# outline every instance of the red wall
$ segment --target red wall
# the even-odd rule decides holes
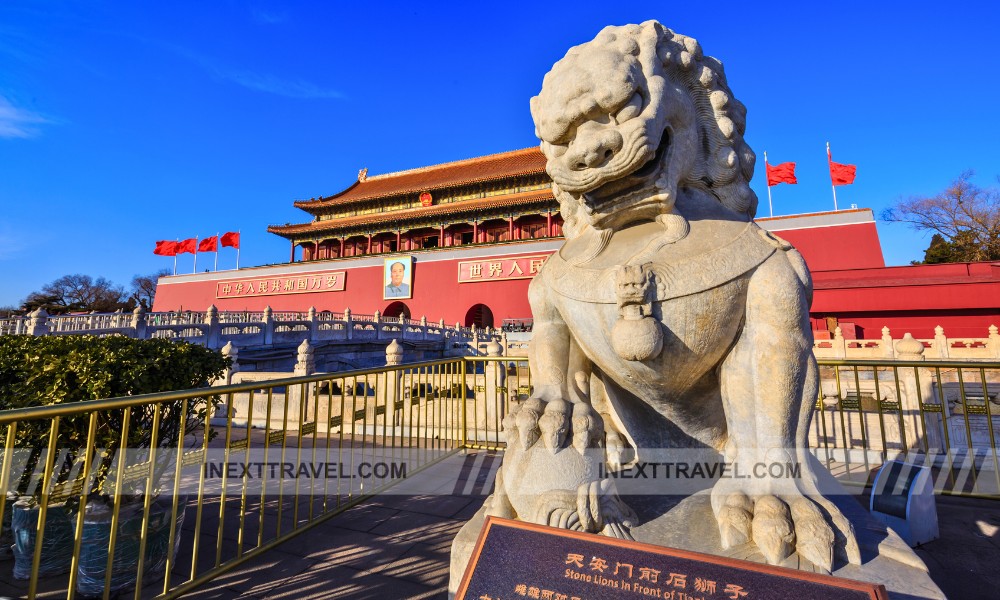
[[[1000,325],[1000,264],[982,263],[953,263],[955,264],[903,266],[874,269],[861,269],[812,272],[815,290],[811,314],[817,320],[831,315],[841,321],[853,322],[863,328],[864,339],[881,338],[881,328],[886,325],[897,338],[908,332],[919,338],[933,337],[935,326],[942,326],[948,337],[987,337],[989,325]]]
[[[306,311],[311,307],[341,313],[346,307],[356,314],[372,314],[377,310],[384,313],[389,304],[401,301],[410,308],[411,318],[418,319],[423,315],[434,323],[443,317],[448,324],[465,323],[467,311],[478,303],[490,307],[496,327],[506,318],[526,319],[532,317],[527,298],[528,279],[458,283],[458,263],[463,260],[488,260],[490,256],[444,260],[432,260],[433,255],[442,252],[413,253],[412,299],[383,300],[383,265],[360,267],[354,265],[372,257],[313,262],[306,265],[297,262],[295,266],[317,271],[336,270],[346,271],[345,287],[343,291],[226,298],[216,298],[217,284],[223,281],[238,282],[265,279],[281,270],[282,274],[290,274],[290,267],[241,269],[239,277],[209,280],[195,280],[197,276],[164,277],[159,282],[152,311],[165,311],[181,309],[203,311],[213,304],[221,311],[261,310],[270,305],[275,311]],[[520,256],[539,256],[551,254],[550,250],[499,256],[504,260]]]
[[[774,234],[789,242],[804,256],[809,267],[812,272],[842,269],[875,268],[884,267],[884,261],[875,223],[868,222],[825,227],[801,229],[777,230]]]
[[[989,325],[1000,325],[1000,264],[980,263],[885,267],[874,222],[865,222],[775,231],[798,248],[811,269],[815,290],[811,314],[815,330],[826,330],[826,317],[836,317],[840,323],[853,323],[861,329],[857,337],[880,338],[882,326],[888,326],[896,339],[908,332],[919,338],[933,337],[935,326],[943,326],[948,337],[986,337]],[[347,308],[360,315],[383,311],[394,301],[382,299],[383,273],[382,258],[372,256],[246,269],[236,272],[161,278],[152,310],[160,311],[183,309],[204,310],[213,303],[221,310],[261,310],[269,304],[274,310],[306,311],[310,308],[340,312]],[[468,311],[476,304],[484,304],[492,311],[495,326],[507,318],[520,319],[532,317],[526,296],[529,279],[465,283],[457,283],[459,261],[546,255],[557,242],[546,242],[525,242],[533,251],[503,254],[524,247],[516,242],[487,248],[449,248],[409,253],[414,256],[413,299],[401,300],[409,307],[411,317],[465,324]],[[345,291],[230,298],[216,298],[216,285],[227,275],[232,283],[307,271],[346,270]],[[839,213],[805,216],[799,219],[835,218]],[[768,219],[767,225],[780,225],[781,218]],[[462,258],[439,259],[448,254]]]

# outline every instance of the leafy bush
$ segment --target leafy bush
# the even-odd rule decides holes
[[[0,336],[0,410],[71,403],[89,400],[204,387],[223,374],[230,361],[218,352],[193,344],[160,339],[138,340],[117,336],[100,338],[92,336]],[[107,450],[97,458],[98,473],[106,472],[113,456],[111,450],[121,445],[124,411],[117,409],[98,412],[95,448]],[[133,406],[129,425],[128,448],[147,448],[151,445],[154,405]],[[89,422],[89,414],[64,417],[60,420],[58,442],[59,448],[77,452],[86,445]],[[15,446],[33,450],[34,461],[48,443],[50,421],[46,419],[18,422]],[[168,446],[178,443],[182,401],[162,402],[157,446]],[[207,398],[189,401],[186,430],[204,423],[212,404]],[[24,493],[28,484],[26,472],[18,491]],[[0,443],[5,442],[7,427],[0,427]]]

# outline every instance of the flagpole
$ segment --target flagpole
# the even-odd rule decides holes
[[[836,186],[833,182],[833,176],[831,171],[831,185],[833,193],[833,196],[835,211],[838,211],[838,207],[836,193]],[[827,142],[826,145],[828,156],[828,169],[829,171],[829,166],[832,161],[832,156],[829,142]]]
[[[765,150],[764,154],[765,164],[765,177],[767,184],[768,195],[769,205],[769,212],[771,217],[773,217],[773,209],[771,193],[771,187],[767,178],[767,155]]]
[[[197,265],[198,242],[198,238],[196,236],[195,241],[195,249],[194,256],[193,269],[192,273],[196,273]]]
[[[239,263],[240,253],[242,242],[240,234],[241,234],[241,230],[238,230],[238,236],[240,236],[240,242],[238,246],[237,247],[237,255],[236,268],[238,271],[239,267]]]
[[[219,249],[218,251],[219,238],[219,234],[217,231],[216,240],[216,248],[215,255],[216,253],[215,260],[214,271],[217,272],[218,270],[217,266],[218,264],[218,257]]]
[[[177,261],[177,252],[176,245],[179,241],[179,239],[175,239],[175,245],[173,259],[174,257],[173,271],[173,275],[176,275]]]

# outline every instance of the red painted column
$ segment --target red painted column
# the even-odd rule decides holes
[[[345,238],[341,237],[343,238],[340,238],[340,258],[344,257],[345,249]]]
[[[371,254],[372,246],[372,236],[369,234],[367,237],[367,243],[366,254]]]
[[[552,237],[553,233],[552,228],[552,213],[548,212],[546,216],[546,231],[547,237]]]
[[[439,245],[442,247],[446,246],[445,245],[444,234],[444,226],[443,224],[439,226]]]
[[[512,217],[508,217],[508,223],[509,229],[508,236],[508,240],[513,240],[514,238],[514,232],[513,217],[511,216]]]
[[[473,243],[479,243],[479,238],[478,221],[474,221],[473,238]]]
[[[401,243],[401,230],[397,230],[397,234],[396,238],[397,244],[397,251],[402,250]]]

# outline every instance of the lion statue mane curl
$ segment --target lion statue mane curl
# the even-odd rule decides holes
[[[566,238],[573,238],[588,228],[605,231],[620,226],[629,219],[657,218],[668,228],[667,237],[676,239],[688,231],[673,207],[679,186],[703,188],[734,212],[753,218],[758,200],[749,185],[756,157],[744,141],[746,110],[729,89],[721,62],[703,53],[696,39],[674,33],[655,21],[642,24],[604,28],[592,42],[571,48],[544,78],[542,92],[530,101],[542,150],[549,160],[547,169],[564,218]],[[598,144],[587,145],[587,139],[598,138]],[[615,203],[601,202],[613,194]]]

